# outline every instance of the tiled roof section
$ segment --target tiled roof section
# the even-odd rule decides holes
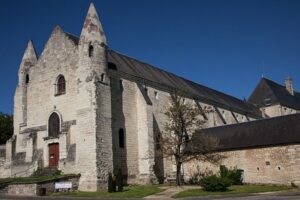
[[[257,107],[252,104],[231,96],[185,79],[176,75],[150,65],[130,57],[123,55],[112,50],[108,50],[108,62],[114,64],[113,69],[131,76],[139,78],[170,88],[175,89],[179,89],[191,95],[195,98],[198,98],[206,102],[223,108],[241,113],[243,113],[255,118],[261,118],[261,112]],[[79,41],[79,38],[69,33],[65,34],[78,45]]]
[[[299,110],[300,110],[300,95],[299,93],[295,91],[295,95],[294,96],[289,93],[286,89],[286,87],[268,79],[264,78],[262,78],[259,83],[250,97],[248,101],[253,104],[258,105],[256,106],[262,107],[279,104],[292,108]]]
[[[291,114],[293,115],[288,115],[266,119],[259,120],[237,124],[230,125],[217,127],[213,128],[204,129],[195,133],[192,138],[191,142],[196,145],[199,140],[199,134],[206,134],[218,138],[220,142],[220,146],[219,150],[230,150],[251,148],[258,147],[276,146],[290,144],[296,144],[300,143],[300,114]]]
[[[75,45],[78,45],[79,43],[79,38],[76,36],[67,32],[63,32],[69,37],[69,39],[73,41]]]
[[[117,71],[147,80],[151,82],[157,83],[163,86],[175,89],[179,89],[191,95],[196,98],[200,99],[207,103],[210,103],[217,106],[234,111],[243,113],[257,118],[261,118],[261,113],[258,108],[253,105],[252,104],[220,92],[199,84],[193,82],[185,79],[176,75],[142,62],[111,50],[108,50],[108,62],[115,64],[113,66],[117,68]]]

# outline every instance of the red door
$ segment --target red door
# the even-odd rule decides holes
[[[53,144],[50,144],[49,147],[49,167],[53,167],[56,168],[58,167],[59,157],[59,144],[57,143]]]

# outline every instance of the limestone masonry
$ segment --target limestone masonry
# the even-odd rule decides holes
[[[14,176],[29,176],[38,168],[53,167],[68,173],[81,174],[79,182],[79,190],[88,191],[95,191],[107,186],[107,174],[121,168],[128,184],[142,184],[163,182],[176,171],[172,160],[155,157],[155,141],[164,128],[166,117],[164,113],[169,103],[169,94],[178,89],[185,92],[186,102],[194,105],[201,109],[212,108],[214,112],[201,116],[207,119],[206,128],[221,127],[235,127],[235,125],[252,123],[252,121],[263,121],[267,118],[286,116],[298,116],[300,108],[300,94],[293,89],[291,78],[286,80],[286,87],[267,79],[262,79],[247,102],[190,81],[114,51],[110,49],[95,7],[91,3],[79,38],[63,31],[61,27],[55,27],[40,56],[36,55],[33,43],[29,41],[19,68],[19,81],[15,92],[14,105],[14,135],[5,145],[0,147],[0,178]],[[222,163],[230,167],[237,166],[244,170],[244,181],[251,183],[299,183],[300,157],[300,141],[291,140],[285,142],[266,143],[258,146],[254,141],[252,148],[242,147],[221,150],[229,157]],[[217,167],[195,161],[183,167],[185,178],[189,178],[199,165],[214,171]],[[300,129],[295,129],[295,134],[299,134]],[[272,164],[266,166],[266,161]],[[271,129],[268,134],[273,134]]]

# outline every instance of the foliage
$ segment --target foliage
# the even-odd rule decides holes
[[[209,191],[216,192],[214,191],[223,192],[228,190],[228,187],[232,186],[231,185],[231,180],[230,180],[227,178],[218,177],[214,175],[212,176],[208,176],[201,179],[200,183],[204,191]]]
[[[279,185],[234,185],[228,188],[228,190],[224,192],[210,192],[202,190],[197,189],[193,189],[187,190],[180,192],[173,196],[171,197],[176,198],[194,197],[197,196],[205,196],[224,195],[232,195],[249,194],[254,193],[271,192],[287,190],[294,189],[291,187]]]
[[[291,187],[295,188],[299,188],[298,187],[294,182],[291,182]]]
[[[62,175],[63,174],[61,170],[58,170],[56,171],[51,175],[55,176]]]
[[[121,168],[120,170],[119,168],[118,173],[116,179],[116,183],[118,191],[118,192],[122,192],[123,190],[123,176]]]
[[[5,144],[8,139],[12,137],[13,133],[13,116],[11,115],[5,114],[1,112],[0,113],[0,144]]]
[[[109,193],[116,192],[116,183],[115,178],[111,172],[109,172],[108,177],[108,191]]]
[[[203,161],[216,163],[221,159],[220,155],[212,152],[219,146],[219,141],[214,137],[201,134],[197,135],[199,139],[196,145],[190,142],[192,134],[197,130],[202,129],[206,121],[202,116],[206,113],[212,112],[208,109],[204,110],[200,108],[197,104],[192,105],[191,103],[185,101],[182,94],[174,93],[176,94],[171,94],[170,101],[171,102],[170,106],[166,109],[165,114],[168,119],[165,125],[164,131],[157,142],[156,146],[159,146],[156,151],[156,155],[160,155],[163,157],[175,158],[176,166],[176,184],[181,186],[181,170],[182,164],[191,160],[195,159]]]
[[[227,178],[231,180],[233,185],[242,185],[243,183],[242,177],[243,171],[244,170],[238,169],[237,168],[237,167],[232,168],[234,169],[228,169],[226,166],[222,165],[220,167],[220,176],[223,178]]]
[[[207,170],[203,172],[201,171],[200,166],[197,165],[196,170],[194,173],[193,172],[188,182],[191,185],[200,185],[201,179],[205,178],[204,177],[213,175],[213,172],[211,170]]]
[[[56,196],[62,196],[81,197],[97,197],[102,198],[100,197],[106,198],[110,197],[111,198],[141,198],[157,193],[164,191],[164,189],[161,189],[159,185],[141,185],[137,186],[130,186],[124,187],[124,188],[123,192],[118,192],[110,193],[106,191],[92,192],[85,192],[81,191],[73,192],[68,192],[54,193],[51,195]]]

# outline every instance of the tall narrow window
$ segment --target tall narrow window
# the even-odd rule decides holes
[[[30,83],[29,82],[29,74],[26,74],[25,81],[26,84]]]
[[[93,57],[94,53],[94,49],[92,45],[89,45],[89,47],[88,51],[89,57]]]
[[[123,91],[124,87],[123,89],[123,80],[119,80],[119,87],[120,91]]]
[[[64,94],[65,94],[66,90],[66,84],[64,76],[60,75],[57,80],[57,86],[56,93],[57,95]]]
[[[104,82],[105,80],[105,75],[103,74],[101,74],[101,82]]]
[[[48,127],[48,136],[51,137],[57,137],[59,136],[60,126],[60,120],[58,114],[54,112],[54,113],[51,114],[49,118]]]
[[[124,131],[121,127],[121,129],[119,129],[119,148],[124,148],[125,146],[125,138]]]

